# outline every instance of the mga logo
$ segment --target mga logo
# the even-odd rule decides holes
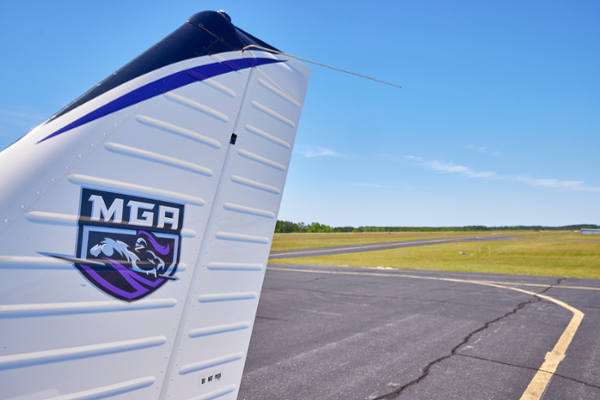
[[[180,234],[184,213],[184,206],[168,202],[89,189],[82,189],[76,257],[73,259],[55,255],[53,256],[72,262],[88,281],[112,297],[129,302],[138,300],[152,293],[171,280],[178,280],[175,276],[180,255],[181,238]]]

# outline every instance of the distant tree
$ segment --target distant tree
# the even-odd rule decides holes
[[[314,222],[306,226],[306,231],[310,233],[320,233],[331,232],[332,228],[328,225],[320,224],[318,222]]]
[[[283,221],[277,220],[275,228],[275,233],[300,233],[309,232],[313,233],[328,232],[352,232],[356,233],[361,232],[440,232],[463,231],[503,231],[526,230],[534,231],[565,230],[596,229],[600,229],[600,225],[590,224],[580,224],[555,227],[545,226],[510,226],[488,227],[480,225],[474,225],[459,227],[386,227],[360,226],[357,228],[351,226],[339,227],[332,227],[316,222],[306,225],[304,222],[296,223],[288,221]]]

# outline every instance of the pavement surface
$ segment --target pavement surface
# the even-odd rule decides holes
[[[527,392],[530,399],[600,399],[600,280],[449,272],[271,264],[267,271],[238,399],[428,399],[519,399]],[[539,373],[539,366],[553,364],[558,364],[554,373]],[[583,319],[574,322],[576,313],[584,313]]]
[[[275,259],[320,256],[362,252],[369,251],[374,251],[392,249],[406,247],[421,246],[439,244],[461,242],[481,242],[515,240],[514,237],[502,236],[483,236],[479,237],[469,237],[447,238],[420,240],[392,242],[378,243],[331,247],[293,250],[274,252],[270,252],[269,260]]]

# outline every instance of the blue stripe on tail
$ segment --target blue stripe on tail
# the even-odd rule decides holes
[[[237,70],[245,69],[262,65],[283,62],[285,61],[267,58],[240,58],[242,59],[229,60],[225,63],[220,62],[201,66],[178,72],[150,83],[132,91],[100,107],[56,131],[37,142],[37,144],[80,126],[125,108],[198,81],[210,78]]]

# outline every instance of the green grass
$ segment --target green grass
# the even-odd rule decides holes
[[[347,254],[341,255],[271,260],[272,263],[329,265],[371,267],[387,267],[405,269],[434,270],[535,275],[589,278],[600,279],[600,242],[587,242],[507,241],[505,242],[494,242],[456,243]],[[468,253],[463,256],[458,252]],[[492,250],[490,255],[488,245]]]
[[[573,240],[598,241],[600,241],[600,235],[581,235],[578,231],[577,233],[559,232],[553,233],[555,232],[541,232],[543,233],[529,234],[527,238],[548,239]]]
[[[484,231],[482,232],[394,232],[388,233],[382,232],[374,233],[323,233],[275,234],[274,236],[271,251],[280,251],[315,248],[356,245],[363,244],[403,241],[422,240],[455,237],[483,236],[504,235],[523,235],[525,231],[498,232]],[[526,233],[533,234],[531,231]]]

